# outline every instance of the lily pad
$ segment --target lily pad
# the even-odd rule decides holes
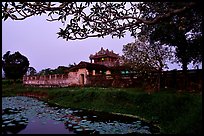
[[[16,124],[10,123],[6,125],[9,127],[16,126]]]

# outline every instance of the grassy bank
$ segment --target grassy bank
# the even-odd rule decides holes
[[[106,88],[86,87],[82,88],[78,87],[72,88],[40,88],[24,87],[20,84],[2,83],[2,96],[14,96],[18,93],[29,92],[41,94],[47,93],[49,102],[58,104],[65,107],[87,109],[102,111],[120,113],[125,114],[129,114],[139,116],[153,122],[161,127],[161,133],[167,133],[174,134],[172,133],[181,134],[201,134],[202,130],[202,94],[182,93],[176,93],[172,90],[162,91],[158,93],[154,93],[150,95],[146,93],[140,89],[130,88],[125,88],[121,89],[117,88]]]

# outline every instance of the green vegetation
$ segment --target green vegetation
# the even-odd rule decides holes
[[[20,84],[16,84],[14,85],[7,82],[2,82],[2,96],[13,96],[23,92],[29,92],[41,94],[46,92],[49,96],[44,100],[48,100],[51,103],[56,103],[64,107],[76,108],[94,110],[127,114],[135,115],[150,121],[156,124],[161,127],[161,133],[180,134],[202,134],[202,95],[197,93],[198,94],[188,93],[175,93],[175,90],[162,90],[157,93],[149,94],[140,89],[132,88],[109,88],[87,87],[80,87],[58,88],[41,88],[25,87]]]

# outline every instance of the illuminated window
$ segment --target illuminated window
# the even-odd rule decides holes
[[[125,74],[125,71],[121,71],[121,74]]]

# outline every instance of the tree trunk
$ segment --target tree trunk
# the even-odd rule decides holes
[[[188,79],[187,74],[187,62],[184,62],[182,68],[183,66],[183,85],[184,85],[182,89],[182,90],[187,91],[187,77]]]
[[[160,90],[161,86],[160,88],[161,84],[160,81],[161,83],[161,78],[162,68],[159,68],[158,74],[157,85],[157,92],[160,91]]]

